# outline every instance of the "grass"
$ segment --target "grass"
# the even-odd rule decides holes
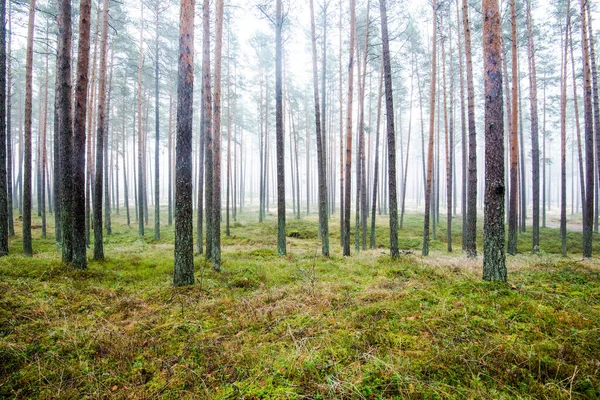
[[[321,258],[315,217],[288,220],[288,257],[279,258],[276,253],[276,221],[272,215],[261,225],[248,213],[232,227],[232,237],[223,237],[223,273],[214,273],[201,255],[195,256],[197,285],[185,288],[172,288],[173,229],[164,226],[161,241],[154,241],[151,228],[141,240],[136,227],[128,228],[119,217],[113,223],[113,236],[105,236],[105,261],[90,261],[87,271],[76,271],[60,262],[59,250],[52,239],[35,239],[33,258],[22,257],[20,238],[11,239],[11,255],[0,259],[0,397],[29,398],[146,398],[285,399],[482,398],[559,399],[600,398],[600,260],[580,260],[580,233],[569,233],[570,256],[553,255],[560,247],[557,230],[542,229],[542,252],[534,256],[526,251],[508,259],[509,284],[481,282],[481,259],[469,260],[458,252],[446,254],[445,227],[441,224],[429,258],[420,257],[422,217],[408,215],[399,241],[406,254],[394,262],[387,254],[387,219],[379,219],[377,248],[344,259],[339,248],[339,225],[331,224],[332,257]],[[454,248],[460,250],[460,228],[454,227]],[[531,238],[522,234],[518,247],[526,250]],[[595,236],[595,255],[600,250]]]

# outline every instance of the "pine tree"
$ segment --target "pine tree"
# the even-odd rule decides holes
[[[9,199],[8,199],[7,176],[7,144],[6,107],[6,26],[4,22],[6,18],[6,0],[0,0],[0,28],[0,257],[7,255],[9,251],[8,242],[9,230],[8,221],[9,217],[8,212]],[[9,170],[12,166],[8,164]]]
[[[386,107],[386,124],[388,152],[389,201],[390,211],[389,223],[390,231],[390,254],[393,259],[399,257],[398,238],[398,212],[396,182],[396,148],[395,139],[393,98],[391,68],[389,44],[389,39],[387,23],[387,12],[385,0],[380,0],[381,25],[382,33],[382,46],[383,68],[385,93]]]
[[[31,185],[32,163],[32,97],[33,93],[32,82],[33,52],[33,44],[35,20],[36,0],[31,0],[29,10],[26,59],[25,76],[25,102],[24,125],[24,162],[23,167],[24,171],[23,184],[23,215],[23,249],[26,256],[33,256],[31,229],[31,214],[32,206]]]
[[[173,280],[175,287],[194,284],[193,241],[193,231],[192,220],[193,216],[192,201],[192,133],[193,111],[193,79],[194,10],[195,6],[194,0],[182,0],[180,10],[179,59],[178,65],[177,114],[176,174],[175,205],[175,243],[174,276]]]
[[[106,77],[107,63],[108,35],[109,0],[103,0],[102,26],[100,47],[99,84],[99,92],[97,118],[98,118],[96,133],[96,157],[94,189],[93,219],[94,237],[94,259],[99,260],[104,259],[103,238],[102,203],[103,195],[103,189],[104,177],[103,169],[104,165],[104,143],[106,111],[106,91],[107,81]]]
[[[485,82],[485,207],[484,218],[484,249],[483,280],[506,282],[507,278],[504,249],[505,243],[504,208],[505,194],[504,171],[504,131],[501,60],[502,55],[500,14],[498,0],[482,0],[483,26],[484,72]]]
[[[85,220],[85,163],[86,141],[86,122],[88,79],[90,44],[91,0],[81,0],[80,8],[78,53],[77,62],[77,75],[75,100],[73,151],[72,171],[73,183],[72,208],[73,254],[73,267],[82,269],[87,267],[86,253],[87,247],[86,243]]]

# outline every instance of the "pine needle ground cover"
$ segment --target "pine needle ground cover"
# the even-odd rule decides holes
[[[555,399],[600,398],[600,259],[581,260],[581,233],[570,233],[571,255],[565,258],[551,253],[561,248],[557,229],[542,229],[542,252],[534,256],[527,251],[531,239],[523,235],[518,245],[523,254],[508,258],[509,284],[503,285],[481,282],[481,259],[469,260],[460,253],[446,254],[443,235],[432,242],[432,256],[420,257],[421,216],[409,216],[400,235],[401,259],[392,262],[386,248],[386,219],[379,219],[378,247],[344,259],[339,249],[339,226],[331,225],[332,257],[320,258],[316,217],[288,221],[288,256],[280,259],[276,252],[276,219],[272,215],[262,225],[250,214],[232,226],[232,237],[223,237],[223,272],[214,273],[202,255],[196,255],[196,285],[185,288],[172,288],[173,230],[164,227],[160,241],[153,242],[151,229],[143,240],[138,238],[136,226],[129,228],[118,217],[113,224],[114,235],[105,236],[105,262],[90,261],[88,271],[76,271],[60,262],[59,250],[52,239],[34,239],[34,258],[22,257],[20,236],[11,241],[11,256],[0,259],[0,398],[36,398],[377,399],[496,398]],[[456,225],[455,248],[460,249],[460,227]],[[597,255],[600,238],[593,238]]]

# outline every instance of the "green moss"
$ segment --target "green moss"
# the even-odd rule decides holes
[[[445,229],[441,225],[429,259],[420,257],[422,217],[408,214],[399,238],[402,249],[414,251],[391,261],[387,251],[387,218],[378,218],[377,249],[343,258],[337,244],[339,228],[332,219],[332,257],[321,258],[316,216],[288,221],[288,237],[289,256],[277,257],[275,216],[258,225],[253,214],[241,215],[232,226],[232,237],[223,240],[223,272],[215,273],[202,255],[195,256],[195,286],[172,288],[173,230],[165,225],[159,242],[137,236],[137,229],[127,227],[121,217],[113,218],[113,235],[106,237],[104,262],[89,260],[89,269],[79,272],[60,262],[59,247],[50,239],[34,241],[34,258],[22,257],[19,238],[11,239],[11,255],[0,259],[0,397],[63,398],[97,397],[254,399],[337,398],[595,398],[600,396],[598,327],[600,323],[600,266],[598,259],[582,262],[579,256],[559,257],[560,243],[556,230],[542,229],[542,253],[532,256],[527,248],[528,236],[520,236],[521,255],[509,259],[509,285],[481,282],[481,268],[460,255],[460,225],[453,224],[455,256],[446,256]],[[580,242],[580,234],[570,232],[569,241]]]

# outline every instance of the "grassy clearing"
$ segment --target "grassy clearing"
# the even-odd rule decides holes
[[[171,286],[173,228],[164,228],[161,241],[155,243],[151,229],[143,240],[119,219],[113,223],[114,234],[106,239],[104,262],[91,262],[88,271],[77,271],[62,265],[53,239],[34,241],[35,257],[22,257],[19,237],[11,241],[11,256],[0,259],[0,397],[37,398],[215,398],[220,399],[433,398],[600,398],[600,263],[598,258],[582,261],[579,256],[581,234],[570,233],[571,257],[550,254],[561,248],[556,229],[542,229],[542,252],[536,256],[525,252],[509,259],[509,285],[481,282],[481,260],[468,260],[457,251],[452,256],[445,253],[445,227],[440,225],[430,258],[419,257],[421,217],[409,216],[401,233],[400,247],[415,252],[393,262],[387,255],[387,220],[378,221],[378,247],[344,259],[339,251],[339,225],[331,224],[333,255],[328,259],[320,258],[316,219],[288,220],[288,257],[276,256],[276,222],[272,217],[260,225],[250,214],[232,227],[232,237],[223,239],[224,272],[214,274],[202,256],[196,256],[196,286],[176,289]],[[460,228],[455,226],[454,248],[460,250]],[[530,239],[523,234],[519,248],[527,250]],[[596,255],[600,240],[595,237]]]

